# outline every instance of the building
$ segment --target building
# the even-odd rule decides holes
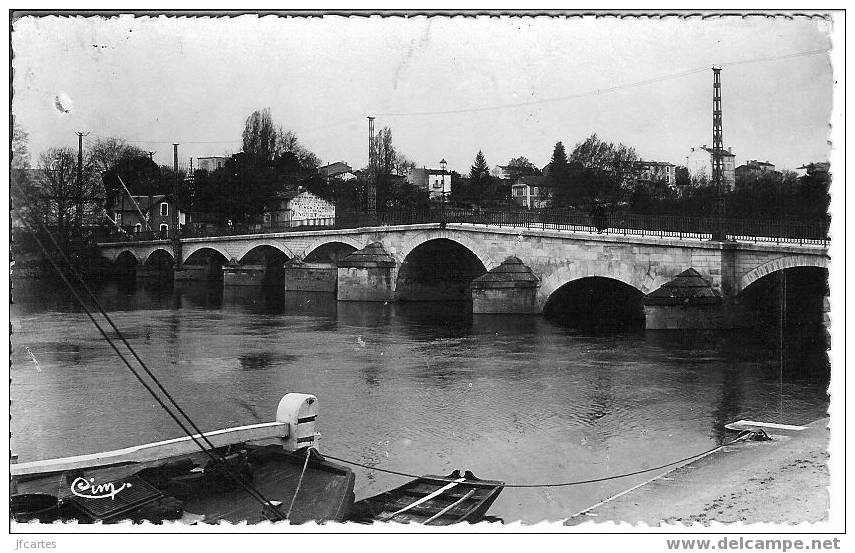
[[[428,192],[430,200],[439,201],[446,201],[450,198],[451,192],[452,175],[447,169],[447,163],[444,159],[440,161],[441,169],[421,168],[413,168],[408,174],[406,178],[407,182]]]
[[[798,177],[810,176],[812,177],[817,176],[827,178],[829,173],[830,166],[830,162],[816,162],[812,163],[808,163],[795,169]]]
[[[745,164],[741,165],[735,169],[735,177],[737,182],[741,183],[755,178],[762,175],[773,174],[781,174],[775,170],[775,165],[767,161],[748,160]]]
[[[130,196],[123,194],[114,200],[106,211],[109,217],[114,221],[115,225],[128,232],[140,232],[150,230],[155,232],[164,237],[168,236],[174,222],[173,218],[176,205],[170,195],[157,195],[149,196],[138,195]],[[186,223],[185,215],[179,208],[178,215],[179,228]]]
[[[328,180],[333,179],[339,179],[345,181],[355,180],[357,176],[353,169],[346,162],[338,161],[321,167],[317,169],[318,174]]]
[[[686,163],[690,176],[705,176],[712,183],[712,160],[714,152],[713,149],[704,145],[697,148],[692,148],[687,158]],[[735,157],[730,148],[722,151],[723,171],[723,183],[726,188],[732,190],[735,185]]]
[[[657,181],[664,182],[670,187],[676,186],[676,166],[670,162],[654,161],[639,161],[637,165],[639,172],[639,179],[652,182]]]
[[[205,171],[212,172],[225,166],[226,162],[230,159],[230,156],[209,156],[196,158],[197,164],[196,169]]]
[[[291,191],[280,194],[278,209],[264,212],[263,217],[265,225],[301,226],[306,225],[321,225],[332,224],[335,217],[335,204],[299,187],[296,191]]]
[[[542,176],[522,176],[511,187],[511,198],[514,203],[522,207],[533,209],[538,209],[548,207],[552,197],[552,189],[549,185],[546,177]]]

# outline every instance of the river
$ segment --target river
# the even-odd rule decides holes
[[[471,315],[466,304],[411,303],[391,304],[336,302],[333,295],[197,284],[181,287],[129,286],[111,282],[96,286],[96,294],[130,343],[203,430],[273,420],[278,399],[289,391],[309,392],[319,397],[320,451],[377,467],[421,474],[445,474],[461,467],[481,477],[515,483],[547,483],[589,479],[647,468],[715,447],[727,438],[722,425],[742,418],[797,424],[814,420],[826,414],[828,377],[824,352],[818,341],[780,351],[779,341],[741,332],[631,332],[586,334],[536,316]],[[11,449],[23,461],[117,448],[180,436],[181,432],[128,371],[68,293],[44,280],[15,285],[11,310]],[[489,512],[507,522],[559,520],[649,477],[642,475],[599,483],[557,488],[506,489]],[[401,477],[355,467],[357,500],[404,483]]]

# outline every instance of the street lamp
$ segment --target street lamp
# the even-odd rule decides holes
[[[444,204],[447,200],[447,195],[445,187],[445,183],[444,179],[446,174],[447,164],[446,160],[444,158],[440,161],[441,171],[441,180],[442,192],[441,192]]]

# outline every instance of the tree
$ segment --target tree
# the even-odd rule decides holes
[[[241,155],[233,157],[221,179],[233,182],[233,187],[229,192],[228,209],[233,220],[254,220],[266,210],[278,208],[280,192],[295,188],[305,181],[316,189],[318,182],[312,180],[312,175],[320,162],[316,155],[302,145],[294,132],[274,123],[269,107],[254,112],[247,118],[242,136],[243,151]]]
[[[13,132],[11,148],[12,152],[10,179],[10,201],[13,212],[13,227],[26,221],[25,215],[30,206],[30,199],[34,194],[30,169],[30,156],[28,148],[28,134],[17,122],[13,122]]]
[[[135,157],[123,157],[113,166],[101,174],[105,195],[109,202],[114,202],[125,193],[124,186],[132,195],[152,195],[166,193],[172,190],[170,184],[163,181],[161,170],[155,162],[146,155]]]
[[[305,147],[298,139],[295,132],[284,128],[280,124],[277,128],[277,141],[275,157],[279,158],[287,154],[293,155],[298,161],[302,169],[315,169],[320,166],[320,159],[312,152]]]
[[[634,187],[637,181],[639,158],[633,148],[621,144],[605,143],[594,134],[575,146],[569,158],[570,163],[577,166],[574,185],[589,203],[598,200],[613,204],[621,202]]]
[[[677,166],[675,169],[675,183],[679,190],[683,190],[691,184],[691,180],[689,172],[687,167],[683,166]]]
[[[563,143],[560,141],[555,145],[549,166],[548,176],[547,177],[548,183],[553,189],[553,205],[558,206],[568,206],[573,204],[577,200],[576,195],[571,187],[571,168],[565,150]]]
[[[78,243],[83,236],[83,225],[89,220],[100,218],[103,208],[103,196],[93,166],[89,163],[84,164],[82,170],[82,178],[78,179],[77,151],[67,148],[50,148],[39,157],[37,174],[28,188],[22,193],[26,208],[21,215],[31,227],[52,233],[54,238],[66,254],[75,254],[71,247],[73,243]]]
[[[529,160],[523,156],[510,159],[505,167],[505,172],[508,178],[511,182],[515,182],[519,178],[523,176],[536,176],[541,174],[541,171]]]
[[[30,156],[28,146],[29,135],[17,122],[13,122],[12,153],[11,167],[13,170],[18,169],[27,169],[30,165]]]
[[[95,141],[88,149],[87,154],[96,172],[103,173],[113,168],[124,160],[142,157],[148,157],[146,152],[139,147],[128,144],[124,139],[117,137],[112,137],[102,138],[98,137]]]
[[[270,109],[266,108],[255,111],[247,118],[242,136],[242,143],[243,151],[250,163],[257,164],[264,164],[274,159],[280,146],[279,134],[272,120]]]
[[[405,197],[413,198],[416,196],[403,194],[399,189],[403,186],[403,178],[416,164],[410,160],[396,149],[393,143],[392,132],[389,127],[383,127],[374,137],[373,145],[374,155],[374,164],[368,168],[368,186],[374,185],[376,189],[376,200],[378,209],[388,207],[402,207],[400,198]]]
[[[470,167],[469,179],[470,199],[477,203],[482,203],[488,199],[491,179],[488,165],[482,151],[480,149],[475,157],[474,164]]]

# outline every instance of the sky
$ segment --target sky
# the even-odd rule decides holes
[[[367,165],[368,115],[376,116],[376,128],[391,127],[395,147],[419,166],[436,167],[446,158],[449,168],[466,173],[480,149],[490,165],[504,164],[513,157],[525,156],[540,167],[549,162],[556,141],[563,141],[568,152],[593,132],[604,140],[634,147],[641,158],[683,164],[692,146],[711,145],[712,64],[721,65],[724,140],[740,164],[749,159],[767,160],[784,169],[828,159],[834,73],[828,56],[830,23],[802,18],[682,18],[410,17],[353,17],[293,18],[245,16],[225,18],[110,17],[21,18],[13,25],[13,115],[29,134],[32,163],[50,146],[77,146],[77,131],[87,132],[86,145],[99,137],[121,137],[154,154],[157,162],[172,165],[172,142],[178,142],[182,166],[192,157],[237,153],[245,120],[253,110],[269,107],[276,122],[293,131],[323,162],[346,161],[356,169]]]

